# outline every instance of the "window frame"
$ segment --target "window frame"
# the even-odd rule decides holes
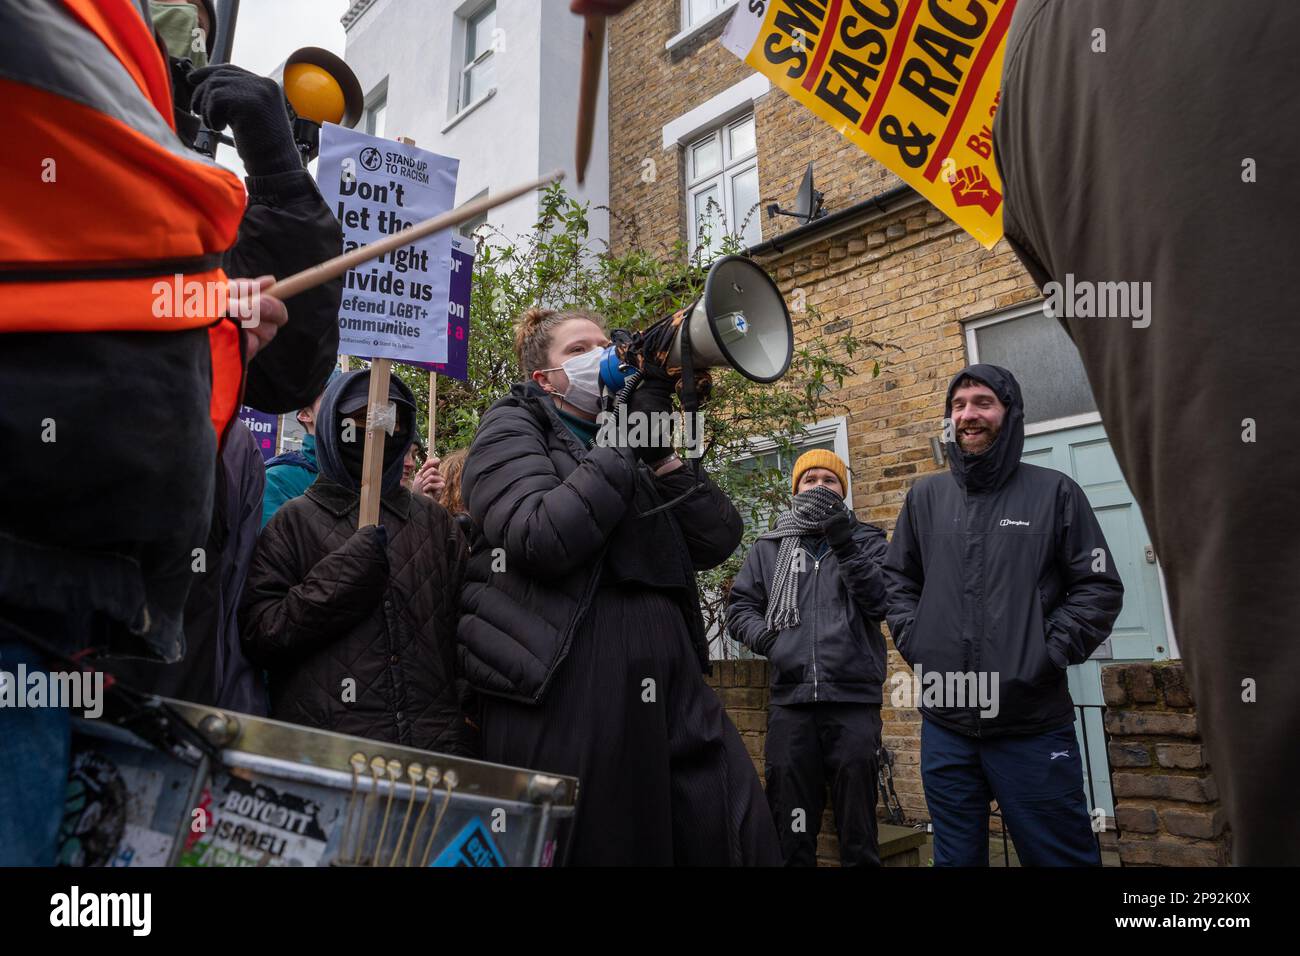
[[[458,72],[458,87],[456,99],[456,114],[462,113],[480,101],[488,98],[495,89],[495,82],[472,101],[466,99],[470,75],[475,68],[486,62],[494,56],[496,51],[495,46],[490,44],[471,59],[470,51],[476,32],[475,28],[489,13],[493,16],[495,30],[495,19],[498,8],[496,0],[489,0],[471,12],[460,16],[463,25],[464,35],[459,54],[459,58],[462,65]]]
[[[381,138],[387,138],[386,121],[388,102],[388,83],[386,77],[365,99],[363,109],[363,129],[367,134]],[[384,129],[377,132],[371,129],[372,121],[376,110],[383,108]]]
[[[712,9],[692,21],[691,16],[692,0],[681,0],[680,7],[681,15],[680,19],[682,32],[689,31],[696,27],[702,27],[721,15],[723,11],[735,5],[738,0],[711,0]]]
[[[488,212],[486,211],[455,228],[456,234],[472,242],[476,241],[475,231],[488,224]],[[489,196],[489,190],[485,188],[465,202],[472,202]]]
[[[1045,300],[1040,297],[1029,302],[969,320],[962,325],[969,365],[980,363],[976,330],[1042,313]],[[1102,421],[1100,410],[1025,424],[1024,430],[1026,435],[1033,435],[1098,423]]]
[[[734,182],[740,176],[752,171],[761,184],[755,113],[752,108],[747,111],[721,120],[710,129],[703,131],[683,142],[684,177],[689,253],[695,255],[699,246],[699,222],[695,215],[696,197],[717,185],[722,199],[720,204],[723,223],[726,229],[722,235],[727,235],[740,226],[741,218],[734,206]],[[698,177],[693,175],[695,149],[711,141],[718,146],[720,161],[716,170]],[[738,156],[732,155],[731,132],[734,128],[746,123],[754,127],[754,148]],[[762,215],[753,220],[757,225],[757,238],[745,245],[753,245],[762,241]],[[720,239],[719,235],[712,238],[716,242]]]

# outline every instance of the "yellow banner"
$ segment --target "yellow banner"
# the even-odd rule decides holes
[[[993,159],[992,126],[998,102],[1006,35],[1016,0],[741,0],[721,40],[726,47],[916,189],[985,247],[990,249],[1002,235],[1002,183]]]

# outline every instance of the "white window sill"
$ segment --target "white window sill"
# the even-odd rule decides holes
[[[465,118],[496,95],[497,91],[497,87],[491,87],[482,97],[467,106],[450,119],[441,129],[441,133],[446,133],[461,122]]]
[[[670,52],[688,42],[707,28],[721,19],[730,15],[735,7],[734,2],[715,12],[699,22],[679,32],[667,41],[665,49]]]

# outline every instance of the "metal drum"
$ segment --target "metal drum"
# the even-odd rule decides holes
[[[159,703],[196,731],[209,746],[169,752],[108,721],[74,720],[72,772],[61,842],[60,862],[76,866],[550,866],[562,862],[575,811],[578,779],[471,760],[160,698]]]

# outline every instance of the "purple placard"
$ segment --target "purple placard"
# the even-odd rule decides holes
[[[239,405],[239,418],[252,434],[252,440],[257,442],[257,450],[261,451],[261,460],[267,462],[276,456],[276,447],[279,443],[279,416],[267,414],[245,405]]]
[[[280,417],[245,406],[240,406],[239,417],[250,431],[265,462],[276,456],[280,423]]]
[[[474,240],[456,234],[452,241],[452,265],[450,284],[448,316],[447,363],[406,363],[463,381],[467,380],[467,371],[472,274],[474,259]]]

